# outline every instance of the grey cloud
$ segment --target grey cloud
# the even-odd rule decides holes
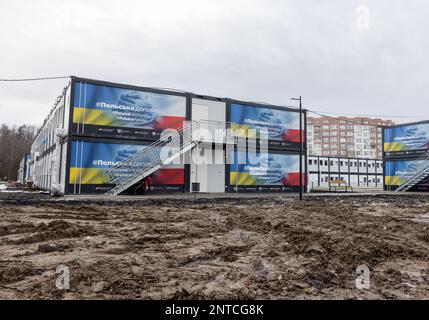
[[[423,0],[403,1],[378,0],[369,2],[372,29],[359,31],[355,28],[356,8],[362,1],[319,0],[293,1],[123,1],[119,2],[101,1],[39,1],[24,7],[15,1],[0,0],[0,9],[7,14],[0,22],[1,49],[0,78],[54,75],[74,75],[139,85],[177,88],[205,94],[289,105],[291,96],[302,95],[306,106],[327,112],[392,115],[397,114],[427,115],[429,68],[427,57],[429,42],[426,32],[429,28],[428,15],[429,7]],[[0,83],[1,120],[10,123],[41,123],[66,82],[59,80],[36,83]]]

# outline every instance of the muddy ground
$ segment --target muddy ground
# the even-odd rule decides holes
[[[16,194],[0,194],[0,299],[11,299],[206,299],[402,299],[429,298],[429,196],[319,197],[306,199],[303,203],[291,198],[224,199],[170,200],[145,199],[131,202],[91,201],[84,202],[50,198],[46,195]],[[56,268],[62,264],[70,269],[70,288],[65,290],[56,288]],[[356,267],[366,265],[370,271],[370,289],[356,289]]]

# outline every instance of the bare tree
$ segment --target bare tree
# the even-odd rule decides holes
[[[20,161],[25,154],[29,152],[36,132],[36,126],[23,125],[18,127],[14,126],[10,127],[3,123],[0,127],[0,179],[16,180]]]

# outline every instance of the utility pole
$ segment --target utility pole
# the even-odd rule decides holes
[[[302,119],[302,98],[300,95],[299,98],[291,98],[291,100],[299,101],[299,146],[300,144],[299,151],[299,175],[300,173],[299,180],[299,198],[301,202],[303,198],[303,191],[302,170],[302,160],[303,146],[302,131],[303,126]]]

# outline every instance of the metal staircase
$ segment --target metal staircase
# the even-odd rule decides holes
[[[424,179],[429,176],[429,151],[427,151],[412,163],[407,169],[407,174],[403,176],[405,180],[394,192],[404,192],[410,189],[419,183]]]
[[[226,122],[203,120],[197,121],[187,121],[181,128],[161,137],[161,138],[125,160],[120,162],[104,171],[104,182],[116,185],[105,194],[110,195],[117,195],[124,191],[164,166],[169,164],[182,155],[191,150],[199,144],[203,142],[214,143],[234,143],[234,138],[228,133],[227,129],[230,128],[230,124]]]

